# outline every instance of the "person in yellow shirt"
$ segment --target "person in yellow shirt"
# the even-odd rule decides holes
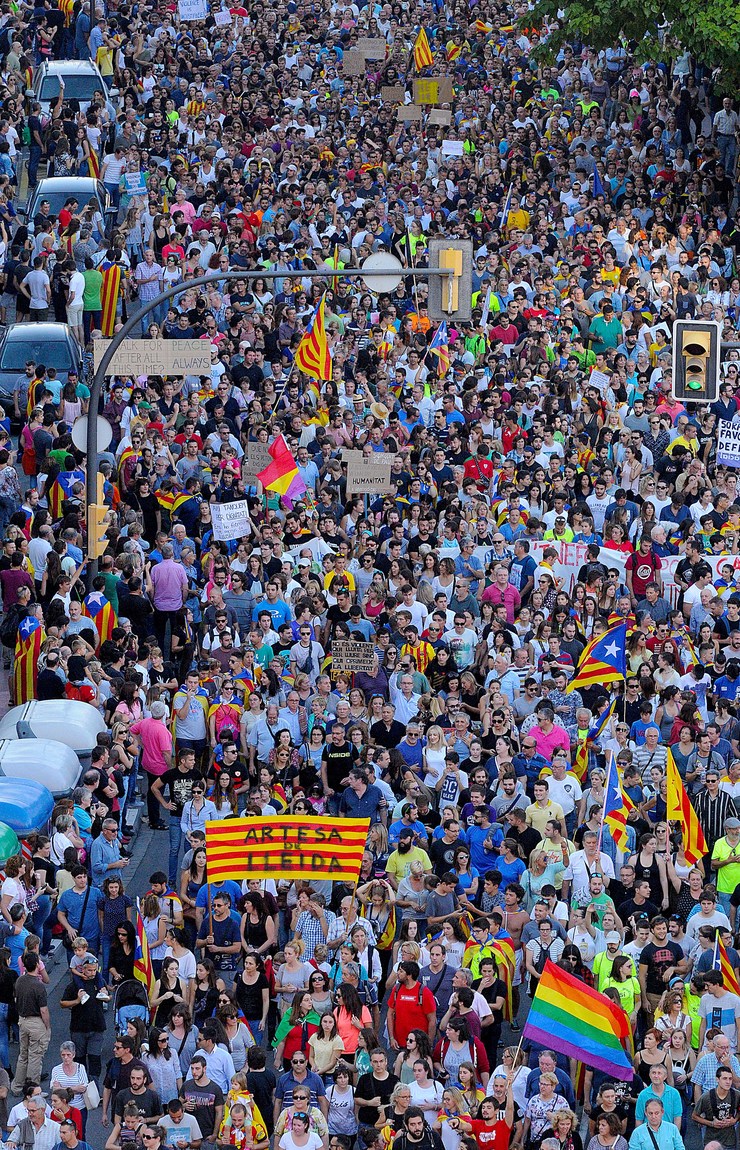
[[[726,819],[724,825],[725,835],[715,843],[711,858],[711,869],[715,876],[718,898],[722,909],[729,917],[731,896],[740,882],[740,819],[731,817]]]
[[[510,234],[513,229],[518,229],[525,233],[529,227],[530,219],[530,215],[528,211],[522,207],[520,198],[516,195],[512,195],[510,208],[504,226],[505,233]]]

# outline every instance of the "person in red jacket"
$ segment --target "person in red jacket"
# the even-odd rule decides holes
[[[399,964],[397,973],[398,981],[390,995],[388,1004],[387,1027],[391,1047],[396,1050],[405,1048],[407,1039],[412,1030],[418,1029],[427,1033],[431,1043],[436,1029],[436,1002],[429,987],[423,987],[419,980],[420,969],[418,963],[411,961],[404,961]]]

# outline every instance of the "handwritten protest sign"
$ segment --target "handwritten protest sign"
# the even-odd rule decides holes
[[[332,662],[332,669],[339,671],[371,673],[374,665],[375,651],[374,644],[347,640],[333,641],[331,648]]]
[[[209,881],[219,883],[227,879],[235,880],[273,878],[324,878],[355,883],[359,875],[370,819],[319,818],[287,815],[281,816],[206,821],[206,850]]]
[[[381,97],[384,103],[399,102],[403,102],[405,98],[405,89],[403,85],[386,85],[381,88]]]
[[[204,20],[208,17],[209,9],[208,0],[178,0],[178,13],[181,21],[190,22]]]
[[[224,541],[233,541],[251,533],[247,500],[238,500],[230,503],[220,504],[216,503],[211,505],[211,513],[214,539]]]
[[[258,473],[264,470],[272,461],[269,451],[269,445],[260,441],[248,441],[245,451],[245,455],[242,461],[242,477],[245,484],[251,486],[256,486]]]
[[[116,350],[106,375],[146,375],[175,376],[211,374],[211,341],[195,339],[148,340],[128,339]],[[110,341],[99,339],[93,341],[94,367],[98,369]]]
[[[344,52],[342,63],[342,71],[345,76],[360,76],[364,74],[366,65],[365,57],[358,51],[351,50]]]
[[[393,455],[386,455],[374,453],[367,459],[361,451],[344,450],[342,459],[348,465],[347,484],[347,496],[359,491],[365,494],[385,494],[392,491],[391,474]]]
[[[370,37],[359,37],[357,41],[356,50],[362,54],[368,60],[376,60],[383,59],[385,55],[387,45],[385,39],[381,37],[374,38]]]
[[[401,106],[397,109],[397,117],[400,122],[408,122],[421,121],[422,117],[422,107],[412,104]]]
[[[723,466],[740,467],[740,426],[720,418],[718,430],[717,455],[717,464]]]

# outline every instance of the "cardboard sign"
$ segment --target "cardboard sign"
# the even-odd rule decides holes
[[[387,85],[381,87],[381,99],[385,102],[397,102],[402,103],[405,98],[405,89],[403,85]]]
[[[205,20],[209,13],[209,7],[208,0],[178,0],[178,13],[181,21],[190,22]]]
[[[239,500],[233,502],[222,504],[215,503],[211,505],[211,510],[214,539],[224,541],[232,541],[251,534],[251,526],[249,520],[248,500]]]
[[[385,57],[387,45],[384,38],[359,37],[357,42],[356,49],[359,52],[368,60],[379,60]]]
[[[342,65],[343,74],[347,76],[359,76],[364,75],[366,64],[365,58],[362,53],[355,51],[345,51],[343,56]]]
[[[347,496],[357,492],[365,494],[385,494],[392,491],[391,478],[391,471],[394,455],[375,453],[367,459],[361,451],[344,450],[342,457],[343,462],[347,463],[348,468],[347,477]]]
[[[402,122],[408,122],[421,121],[422,117],[422,107],[412,104],[399,107],[397,111],[397,119]]]
[[[421,78],[413,80],[413,95],[414,103],[423,105],[428,104],[435,104],[439,102],[439,86],[437,80],[426,78]]]
[[[375,655],[374,644],[370,643],[343,640],[333,642],[331,646],[332,669],[338,671],[372,673]]]
[[[272,461],[269,451],[269,445],[260,441],[248,441],[242,461],[242,477],[245,485],[256,486],[258,473],[264,470]]]
[[[717,464],[721,466],[740,467],[740,425],[720,418],[718,430],[717,453]]]
[[[454,98],[454,85],[451,78],[445,76],[443,77],[437,77],[436,80],[438,87],[438,92],[439,102],[444,103],[450,103]]]
[[[427,122],[428,126],[439,126],[446,127],[451,125],[452,121],[452,111],[445,109],[434,109],[430,111]]]
[[[156,340],[132,340],[125,340],[115,353],[105,375],[145,375],[177,376],[192,375],[211,375],[211,344],[209,340],[191,339]],[[93,341],[94,367],[98,369],[110,341],[99,339]]]
[[[285,814],[268,817],[211,820],[206,823],[206,852],[209,877],[212,882],[223,882],[226,878],[238,881],[248,878],[319,878],[355,882],[359,873],[370,823],[369,819],[320,818]]]

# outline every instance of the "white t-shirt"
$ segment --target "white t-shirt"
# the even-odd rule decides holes
[[[290,1131],[286,1131],[280,1139],[279,1144],[280,1150],[321,1150],[322,1145],[322,1141],[318,1134],[309,1130],[308,1140],[302,1149],[297,1146]]]
[[[85,287],[85,280],[83,275],[80,271],[75,271],[70,278],[69,285],[70,299],[68,307],[81,307],[83,304],[83,298]]]
[[[188,952],[176,959],[178,966],[178,972],[180,979],[185,980],[194,979],[196,975],[196,961],[192,952]],[[173,957],[173,953],[171,948],[167,947],[165,951],[165,958]]]

